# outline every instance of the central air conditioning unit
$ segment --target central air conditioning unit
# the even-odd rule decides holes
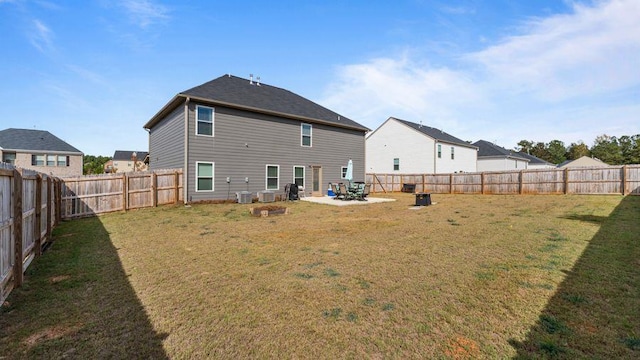
[[[275,193],[271,191],[261,191],[259,192],[258,193],[258,198],[259,202],[264,203],[274,202],[275,200]]]
[[[252,202],[252,193],[247,191],[243,191],[241,192],[237,192],[236,194],[237,198],[237,202],[240,204],[251,204]]]

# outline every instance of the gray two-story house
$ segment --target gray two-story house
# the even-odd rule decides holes
[[[318,196],[326,194],[329,182],[341,182],[349,159],[354,163],[354,181],[363,181],[365,173],[365,134],[369,129],[348,118],[284,89],[230,75],[226,75],[177,94],[143,126],[149,133],[149,160],[151,169],[183,168],[184,198],[186,202],[234,199],[236,192],[249,191],[255,195],[260,191],[269,190],[281,195],[287,183],[295,183],[309,195]]]

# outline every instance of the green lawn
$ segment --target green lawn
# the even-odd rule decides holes
[[[0,311],[0,358],[264,358],[639,358],[640,350],[640,197],[602,196],[518,196],[432,195],[435,205],[411,211],[414,198],[409,194],[392,194],[396,202],[358,206],[336,207],[299,202],[287,204],[291,214],[264,218],[249,216],[249,205],[227,204],[159,207],[65,222],[56,229],[52,247],[28,269],[24,287],[14,290]]]

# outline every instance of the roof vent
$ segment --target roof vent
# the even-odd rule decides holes
[[[422,121],[420,121],[419,128],[422,128],[423,124],[422,126]]]
[[[257,80],[256,85],[259,86],[260,86],[260,76],[257,76]]]
[[[250,85],[253,85],[253,74],[250,74],[250,83],[249,81]]]

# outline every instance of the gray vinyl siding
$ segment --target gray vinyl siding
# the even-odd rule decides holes
[[[174,168],[184,168],[184,106],[178,106],[174,111],[150,130],[149,137],[149,144],[150,166],[151,170]]]
[[[312,124],[312,147],[301,147],[301,121],[221,107],[215,107],[214,124],[214,137],[195,136],[195,104],[191,102],[189,106],[188,195],[187,201],[234,198],[236,192],[248,190],[244,178],[249,177],[248,189],[255,197],[257,192],[266,189],[266,165],[279,165],[279,194],[283,191],[285,184],[293,182],[293,166],[305,166],[305,186],[307,191],[311,191],[311,165],[323,167],[322,187],[325,192],[329,182],[341,182],[341,167],[346,165],[350,157],[354,163],[354,181],[364,181],[365,171],[364,163],[365,143],[364,132],[316,124]],[[214,192],[195,192],[195,165],[197,161],[215,163]],[[225,183],[228,176],[231,180],[230,184]]]

